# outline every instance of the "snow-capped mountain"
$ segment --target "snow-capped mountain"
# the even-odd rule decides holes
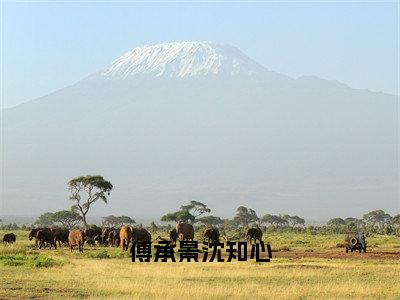
[[[97,205],[93,215],[120,214],[135,217],[154,217],[176,209],[186,201],[194,199],[207,203],[213,210],[213,214],[231,217],[239,205],[249,206],[259,213],[289,213],[318,219],[336,216],[358,216],[377,207],[393,213],[398,207],[397,132],[397,98],[393,95],[353,89],[340,83],[308,76],[295,79],[272,71],[259,65],[234,47],[206,42],[185,42],[139,47],[116,59],[112,64],[71,86],[3,112],[3,185],[1,191],[2,213],[6,215],[38,213],[69,208],[66,182],[72,177],[84,174],[101,174],[115,185],[108,206]]]
[[[265,69],[249,58],[236,48],[229,45],[224,45],[208,42],[182,42],[178,43],[167,43],[149,46],[137,47],[118,58],[105,70],[101,73],[107,77],[115,77],[124,78],[139,74],[150,74],[156,76],[185,77],[200,75],[232,75],[243,74],[250,75],[259,73],[265,71]]]

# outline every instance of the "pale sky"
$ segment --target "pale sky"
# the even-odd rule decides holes
[[[2,43],[3,107],[11,107],[26,101],[39,97],[76,82],[88,75],[105,67],[115,58],[137,46],[171,41],[206,40],[234,45],[250,57],[269,69],[294,77],[305,75],[315,75],[322,78],[338,80],[352,87],[398,94],[399,36],[398,1],[357,2],[353,1],[335,2],[244,2],[229,3],[191,2],[152,2],[44,1],[2,1]]]

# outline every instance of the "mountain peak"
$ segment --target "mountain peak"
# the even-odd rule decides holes
[[[196,41],[183,42],[167,43],[137,47],[113,61],[113,63],[102,72],[102,76],[109,77],[126,78],[135,75],[145,74],[157,77],[161,76],[174,77],[188,77],[202,75],[251,75],[261,72],[265,69],[233,46],[214,43],[206,41],[202,42]]]

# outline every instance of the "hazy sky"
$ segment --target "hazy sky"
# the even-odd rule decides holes
[[[353,87],[398,94],[398,2],[325,2],[278,3],[274,2],[206,3],[117,2],[72,2],[65,1],[56,3],[28,1],[22,2],[8,1],[2,3],[3,107],[10,107],[69,85],[109,64],[115,58],[138,45],[173,41],[196,40],[208,40],[231,44],[238,47],[249,56],[269,69],[292,76],[315,75],[323,78],[339,80]]]

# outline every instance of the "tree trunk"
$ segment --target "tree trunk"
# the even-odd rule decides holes
[[[86,229],[87,231],[88,227],[86,220],[86,214],[82,214],[82,217],[84,225],[85,231]]]

